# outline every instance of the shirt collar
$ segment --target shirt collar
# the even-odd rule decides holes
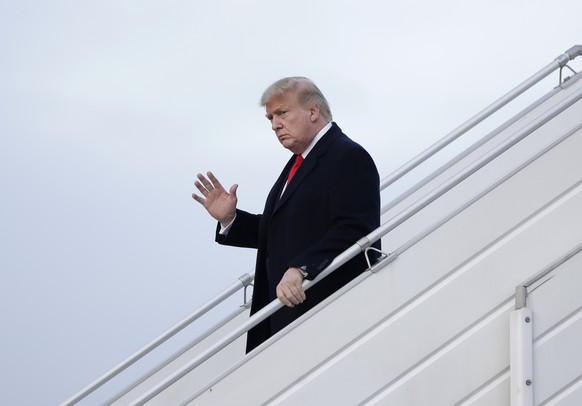
[[[306,158],[309,153],[313,148],[316,144],[331,127],[332,126],[332,122],[330,121],[318,132],[312,141],[301,155],[305,158]]]

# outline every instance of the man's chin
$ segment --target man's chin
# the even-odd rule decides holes
[[[295,151],[297,146],[296,143],[291,142],[286,140],[282,140],[284,141],[281,141],[282,146],[287,149],[294,153],[296,153]]]

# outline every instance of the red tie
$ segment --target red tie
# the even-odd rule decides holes
[[[287,184],[290,184],[289,183],[302,163],[304,159],[302,155],[301,154],[297,155],[297,156],[293,166],[292,167],[289,173],[287,181]]]

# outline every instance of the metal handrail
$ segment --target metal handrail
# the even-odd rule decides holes
[[[563,89],[559,87],[553,89],[544,96],[515,115],[496,129],[487,135],[468,147],[463,151],[416,183],[416,184],[410,187],[382,207],[381,214],[385,213],[432,181],[475,151],[494,138],[509,127],[517,122],[520,118],[534,110],[557,93]]]
[[[78,402],[142,358],[163,343],[188,326],[194,321],[222,302],[234,293],[242,288],[245,288],[252,283],[254,274],[247,274],[243,275],[234,283],[205,304],[200,307],[161,335],[124,360],[73,396],[64,402],[61,406],[71,406]]]
[[[117,401],[126,395],[131,391],[163,369],[200,343],[228,323],[233,320],[242,313],[250,308],[251,302],[245,302],[245,303],[229,314],[211,325],[211,326],[200,335],[186,345],[181,348],[162,362],[153,367],[139,378],[124,388],[119,391],[108,400],[105,404],[110,405]]]
[[[381,191],[398,180],[454,141],[468,131],[499,110],[520,95],[545,78],[554,71],[565,66],[567,62],[572,60],[578,56],[582,55],[582,45],[577,45],[572,47],[567,51],[556,58],[549,64],[496,101],[458,127],[443,138],[432,145],[397,169],[389,175],[381,180],[380,187]]]
[[[433,202],[493,160],[502,154],[565,110],[582,99],[582,91],[578,91],[552,108],[544,115],[536,119],[515,133],[501,144],[494,148],[485,155],[468,166],[462,171],[445,182],[437,188],[389,220],[377,229],[361,239],[338,256],[331,263],[316,279],[304,281],[303,287],[305,291],[354,257],[369,248],[375,242]],[[134,406],[141,406],[150,400],[231,343],[239,337],[268,317],[283,306],[282,302],[276,299],[249,318],[247,322],[243,324],[178,370],[130,404]],[[394,256],[387,256],[384,260],[390,261],[394,260]]]

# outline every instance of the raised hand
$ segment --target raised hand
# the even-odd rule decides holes
[[[195,181],[195,185],[202,196],[192,193],[193,199],[203,205],[210,215],[224,226],[228,225],[234,218],[236,213],[237,198],[236,191],[239,185],[235,184],[227,192],[217,179],[211,172],[207,172],[208,178],[201,174],[197,174],[198,181]]]

